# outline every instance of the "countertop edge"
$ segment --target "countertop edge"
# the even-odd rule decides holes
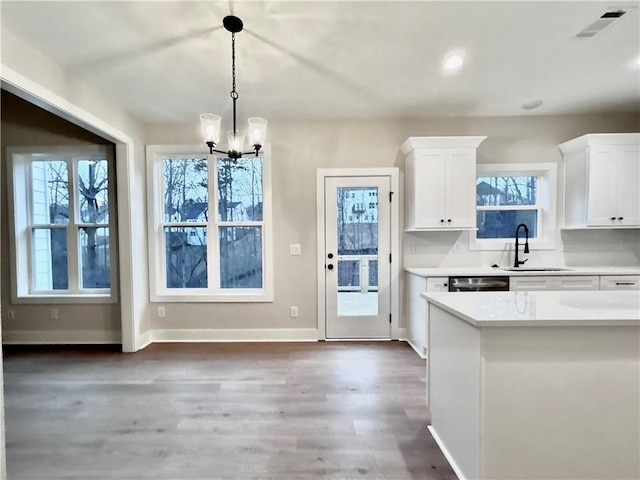
[[[577,327],[581,326],[600,327],[623,327],[625,326],[640,327],[640,316],[636,319],[621,318],[599,319],[577,318],[553,318],[537,319],[533,320],[529,319],[514,320],[506,319],[494,320],[478,319],[465,313],[443,301],[439,300],[438,296],[447,295],[459,295],[455,293],[450,294],[422,292],[420,295],[429,303],[434,305],[477,328],[490,327]],[[468,292],[463,295],[471,295]]]
[[[640,269],[620,267],[558,267],[561,268],[569,268],[572,270],[540,271],[531,271],[523,272],[504,270],[498,268],[484,267],[405,267],[404,271],[411,274],[425,278],[432,277],[473,276],[507,276],[512,277],[519,276],[585,276],[589,275],[600,276],[633,275],[640,275]]]

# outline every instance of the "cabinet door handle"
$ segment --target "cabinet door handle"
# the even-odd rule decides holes
[[[635,282],[616,282],[615,285],[618,286],[634,286],[635,284]]]
[[[616,217],[611,217],[610,219],[613,221],[617,220],[616,219]]]
[[[622,221],[623,219],[623,217],[618,217],[618,220]]]
[[[440,222],[443,223],[444,223],[444,219],[441,219]]]
[[[447,222],[450,223],[453,221],[450,219],[448,219]]]

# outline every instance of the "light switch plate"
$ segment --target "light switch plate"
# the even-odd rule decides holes
[[[290,255],[301,255],[301,245],[299,244],[290,244]]]

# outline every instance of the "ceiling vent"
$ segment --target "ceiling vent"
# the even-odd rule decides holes
[[[626,12],[623,10],[618,9],[618,10],[609,11],[603,14],[600,18],[580,32],[575,36],[578,38],[589,38],[593,37],[602,31],[618,19],[623,16]]]

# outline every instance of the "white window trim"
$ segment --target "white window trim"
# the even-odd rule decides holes
[[[11,299],[13,304],[97,304],[118,302],[117,245],[117,227],[114,220],[116,215],[114,196],[115,185],[114,160],[111,150],[100,145],[76,145],[72,146],[46,146],[8,147],[6,152],[7,164],[7,177],[9,212],[9,237],[11,288]],[[31,214],[31,191],[28,181],[30,177],[30,160],[33,155],[53,155],[73,159],[82,159],[88,156],[105,155],[110,165],[109,188],[109,223],[104,226],[109,228],[110,274],[110,289],[88,289],[42,292],[33,292],[31,286],[32,275],[31,240],[29,233]],[[69,245],[68,271],[70,284],[79,284],[77,249]],[[76,166],[74,161],[70,170],[70,205],[76,201]],[[77,227],[81,222],[71,220],[67,227]]]
[[[273,302],[274,295],[273,290],[274,266],[273,253],[271,166],[270,145],[266,144],[261,150],[260,156],[263,160],[263,281],[263,289],[233,289],[233,293],[229,293],[229,289],[220,289],[216,290],[212,287],[205,289],[170,289],[165,286],[165,270],[162,202],[156,200],[162,197],[162,159],[168,156],[201,157],[209,159],[226,157],[222,154],[210,155],[206,145],[150,145],[146,146],[147,166],[147,204],[149,220],[148,234],[150,298],[150,302],[188,302],[192,303],[257,302]],[[217,263],[217,242],[209,243],[208,252]],[[209,199],[215,199],[218,193],[214,191],[214,182],[209,182]]]
[[[530,250],[554,250],[556,246],[558,231],[556,219],[557,201],[557,165],[553,163],[530,163],[510,164],[478,164],[476,177],[501,175],[508,176],[535,176],[539,177],[538,188],[539,214],[537,231],[541,235],[529,241]],[[514,238],[502,239],[477,239],[475,233],[470,233],[469,238],[469,250],[507,250],[513,247]]]

